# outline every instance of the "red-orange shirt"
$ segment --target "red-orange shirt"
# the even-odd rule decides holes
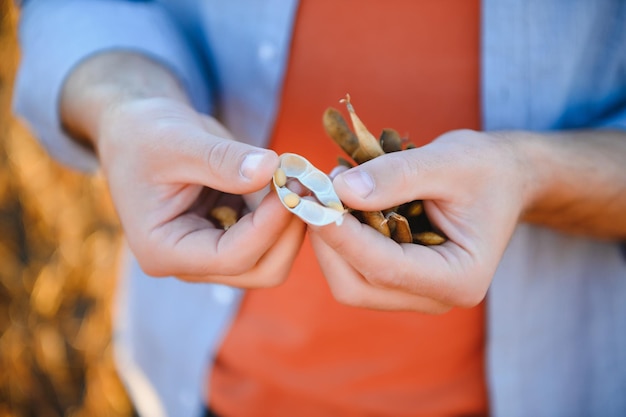
[[[471,309],[455,309],[439,317],[407,312],[379,312],[339,305],[332,297],[309,244],[306,240],[286,283],[278,288],[247,291],[239,313],[217,356],[210,383],[211,408],[220,416],[468,416],[487,414],[487,397],[484,379],[484,305]],[[275,151],[300,153],[321,169],[331,170],[342,151],[324,134],[320,119],[327,106],[341,107],[337,100],[349,92],[359,116],[375,135],[384,127],[392,127],[421,145],[449,130],[459,128],[479,129],[478,64],[479,0],[406,0],[402,1],[306,0],[299,7],[280,111],[272,143]]]

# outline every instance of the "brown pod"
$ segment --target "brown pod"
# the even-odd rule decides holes
[[[424,245],[430,246],[435,245],[439,245],[443,243],[448,239],[441,235],[436,232],[430,231],[425,232],[415,233],[412,235],[414,243],[418,243]]]
[[[360,215],[364,222],[375,229],[382,234],[387,237],[391,237],[391,234],[387,219],[384,216],[381,211],[361,211]]]
[[[341,157],[337,157],[337,162],[339,166],[343,166],[349,168],[353,168],[355,165],[351,162],[344,158],[340,156]]]
[[[349,155],[359,164],[363,163],[382,155],[385,153],[382,149],[377,139],[369,131],[357,115],[350,101],[350,96],[348,93],[347,96],[339,102],[345,103],[351,119],[353,128],[359,142],[359,147],[354,152]]]
[[[393,129],[389,128],[385,128],[381,133],[379,141],[382,148],[385,153],[397,152],[402,150],[403,143],[402,139],[397,131]]]
[[[407,204],[405,208],[405,215],[408,217],[416,217],[420,215],[424,212],[423,203],[421,200],[417,200]]]
[[[227,206],[217,206],[211,210],[210,214],[220,225],[224,230],[227,230],[236,223],[238,219],[238,215],[235,209],[231,207]]]
[[[395,152],[415,148],[416,145],[401,137],[394,129],[388,128],[383,130],[379,140],[372,135],[358,116],[350,100],[350,95],[346,94],[345,98],[339,101],[346,105],[352,124],[352,131],[348,126],[342,115],[335,108],[328,108],[323,117],[324,126],[327,133],[357,164],[361,164],[386,153]],[[385,236],[393,238],[396,242],[405,243],[411,242],[426,245],[437,245],[445,242],[447,237],[432,231],[432,226],[424,210],[422,201],[414,201],[380,211],[364,212],[347,208],[360,221],[374,228]],[[339,164],[349,167],[354,166],[348,161],[339,157]]]
[[[383,214],[387,217],[390,213],[394,212],[398,212],[400,208],[400,206],[395,206],[390,208],[389,208],[382,210],[381,210]]]
[[[346,121],[339,111],[329,106],[323,114],[323,125],[327,134],[349,155],[352,155],[359,147],[359,140],[349,127]]]
[[[391,233],[391,238],[398,243],[412,243],[413,239],[408,221],[405,217],[395,212],[390,212],[386,217],[388,221],[389,226]]]

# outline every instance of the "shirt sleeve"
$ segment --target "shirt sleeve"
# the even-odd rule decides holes
[[[88,56],[107,50],[125,50],[139,52],[162,63],[178,76],[187,91],[192,102],[199,111],[208,112],[210,105],[209,84],[201,69],[201,59],[192,49],[187,39],[175,22],[157,2],[89,0],[36,0],[24,2],[20,15],[19,35],[21,50],[21,61],[16,78],[13,105],[15,113],[26,121],[33,132],[52,156],[62,163],[81,171],[94,171],[98,165],[94,154],[73,141],[63,130],[60,123],[59,104],[60,93],[65,79],[75,66]]]

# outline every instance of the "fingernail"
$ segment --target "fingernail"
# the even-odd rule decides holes
[[[345,183],[349,186],[353,193],[362,198],[367,197],[374,189],[375,184],[371,176],[367,173],[361,170],[352,170],[342,175]]]
[[[349,168],[345,166],[337,166],[333,168],[329,174],[329,176],[331,179],[332,180],[333,179],[340,174],[348,170]]]
[[[252,152],[247,154],[244,159],[240,167],[240,174],[244,177],[248,179],[252,179],[255,173],[259,168],[262,160],[264,156],[264,154],[257,152]]]

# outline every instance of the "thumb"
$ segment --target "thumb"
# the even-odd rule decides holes
[[[200,184],[224,192],[236,194],[242,194],[257,191],[268,184],[279,164],[278,156],[275,152],[233,140],[228,137],[220,136],[199,129],[188,133],[184,139],[170,142],[171,153],[166,158],[170,159],[169,166],[167,170],[169,182]]]
[[[120,182],[128,181],[126,177],[129,171],[138,179],[148,184],[181,185],[202,185],[228,193],[242,194],[259,190],[269,183],[273,174],[279,163],[277,153],[234,140],[232,134],[217,120],[207,115],[200,114],[187,105],[165,99],[150,99],[126,103],[108,114],[108,118],[102,124],[99,152],[105,171],[118,172]]]
[[[223,143],[219,146],[231,147],[231,149],[213,149],[213,160],[208,161],[210,166],[209,170],[214,178],[222,177],[225,181],[221,182],[229,189],[221,189],[221,191],[233,193],[253,193],[268,185],[279,164],[278,155],[273,151],[256,147],[243,143],[235,141],[230,131],[215,119],[202,114],[202,122],[205,130],[221,138],[232,139],[234,143]],[[239,178],[235,181],[228,171],[232,168],[228,162],[231,157],[236,159],[235,165],[238,169]],[[208,186],[219,189],[219,185]],[[242,188],[230,188],[232,187],[244,187]]]
[[[446,168],[448,158],[436,150],[425,147],[382,155],[363,164],[341,173],[334,178],[333,185],[338,195],[343,202],[350,207],[361,210],[380,210],[414,200],[423,199],[445,199],[451,195],[451,184],[455,175],[452,169]]]

